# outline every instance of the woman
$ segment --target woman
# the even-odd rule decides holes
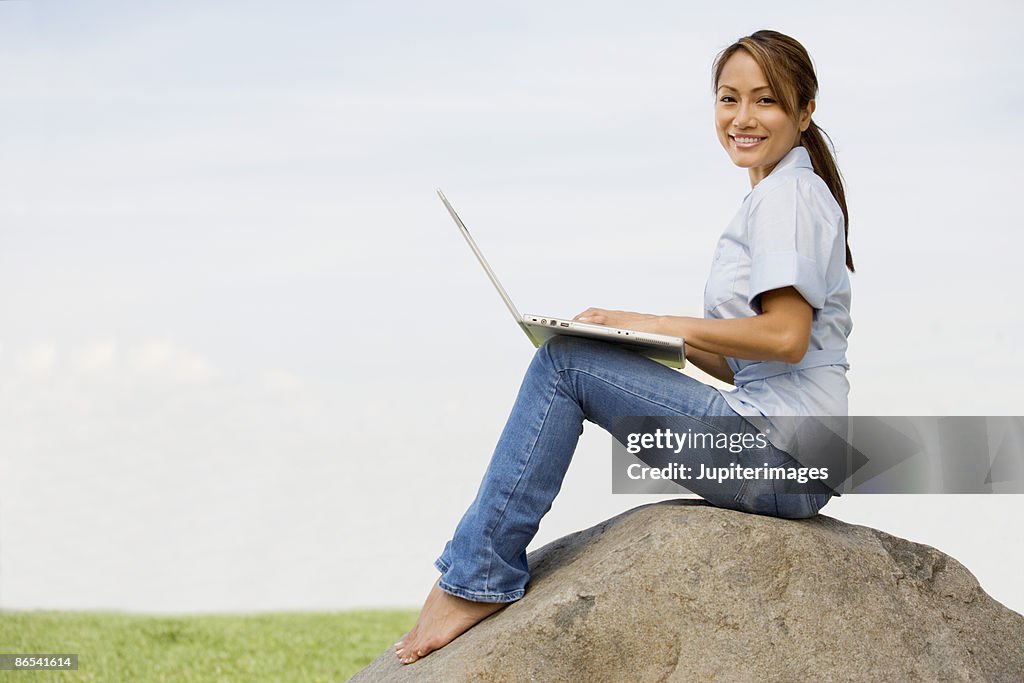
[[[841,177],[822,132],[812,120],[818,83],[808,54],[797,41],[773,31],[759,31],[720,52],[714,66],[715,123],[719,140],[736,166],[747,169],[752,188],[719,242],[705,292],[705,318],[661,316],[589,307],[576,320],[684,337],[687,358],[707,373],[736,387],[724,392],[614,345],[571,337],[554,337],[536,352],[476,497],[435,564],[442,575],[429,594],[415,627],[394,646],[399,660],[407,664],[443,646],[488,615],[523,596],[528,579],[526,549],[558,491],[586,418],[611,431],[615,417],[631,415],[673,416],[703,427],[719,418],[734,418],[755,433],[754,420],[767,421],[769,448],[733,458],[756,465],[791,466],[796,462],[786,451],[794,439],[772,415],[847,415],[846,349],[851,328],[849,271],[854,267],[846,238],[847,213]],[[813,517],[831,494],[785,491],[769,481],[730,486],[687,486],[715,505],[787,518]]]

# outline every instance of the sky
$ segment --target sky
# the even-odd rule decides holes
[[[436,576],[431,565],[473,496],[532,353],[433,193],[440,186],[461,214],[520,310],[568,317],[590,306],[698,316],[714,245],[750,187],[745,172],[732,166],[713,133],[710,68],[718,50],[761,27],[780,30],[801,40],[815,61],[821,86],[814,117],[835,143],[850,206],[850,240],[855,259],[850,407],[859,415],[1022,415],[1021,370],[1019,163],[1011,143],[1024,101],[1017,31],[1024,9],[1013,3],[731,3],[697,9],[679,3],[539,2],[151,2],[6,0],[0,11],[0,607],[176,612],[416,606]],[[822,512],[937,547],[962,561],[996,599],[1024,613],[1024,591],[1010,572],[1024,561],[1024,500],[1019,496],[864,496],[835,499]],[[563,488],[531,548],[659,497],[611,495],[610,437],[589,425]]]

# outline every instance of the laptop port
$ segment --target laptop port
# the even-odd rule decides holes
[[[551,320],[550,323],[551,326],[557,326],[557,321],[555,320]]]
[[[562,327],[569,327],[569,323],[567,322],[561,322],[560,325]]]

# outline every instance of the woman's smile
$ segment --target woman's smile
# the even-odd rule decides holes
[[[767,137],[752,136],[730,135],[733,141],[734,145],[737,149],[752,149],[762,142]]]

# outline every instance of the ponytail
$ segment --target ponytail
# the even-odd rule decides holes
[[[807,149],[814,171],[826,184],[842,211],[844,218],[844,224],[846,251],[846,265],[850,272],[855,272],[852,254],[849,244],[849,217],[843,180],[834,156],[834,146],[829,135],[812,120],[807,130],[801,133],[799,144]]]

